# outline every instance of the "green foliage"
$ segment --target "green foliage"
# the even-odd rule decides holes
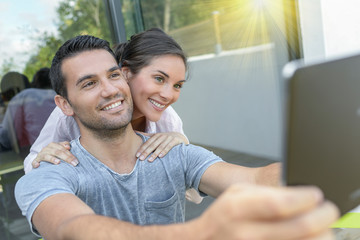
[[[41,68],[46,67],[50,67],[52,59],[57,49],[61,46],[62,42],[54,36],[50,34],[45,33],[43,37],[44,38],[40,40],[41,43],[39,44],[37,53],[31,56],[29,60],[26,64],[25,68],[23,72],[29,79],[31,81],[34,74]]]
[[[177,29],[194,24],[198,23],[202,21],[212,19],[212,12],[221,10],[227,7],[234,0],[224,0],[220,1],[214,0],[140,0],[143,17],[144,26],[145,30],[154,27],[158,27],[169,33]],[[135,24],[136,20],[134,11],[135,11],[135,0],[123,0],[122,3],[124,22],[128,38],[138,31]]]
[[[97,37],[105,39],[109,41],[111,40],[111,36],[109,27],[106,18],[106,14],[102,0],[64,0],[60,5],[57,10],[58,16],[58,28],[60,39],[64,41],[78,35],[86,34],[93,35]]]
[[[37,40],[38,44],[32,49],[33,53],[25,66],[23,73],[31,80],[35,72],[42,67],[49,67],[54,54],[60,45],[66,40],[78,35],[85,34],[93,35],[107,40],[111,42],[111,35],[106,16],[106,12],[102,0],[63,0],[57,9],[57,23],[58,31],[56,35],[45,33]],[[203,53],[198,51],[194,51],[190,48],[194,43],[194,39],[188,37],[198,34],[196,28],[193,32],[177,33],[179,28],[183,31],[191,31],[190,25],[194,25],[206,21],[208,26],[200,26],[198,27],[207,31],[210,36],[206,36],[206,39],[211,39],[213,25],[212,22],[212,11],[223,11],[227,8],[234,6],[234,0],[223,0],[219,1],[215,0],[140,0],[145,28],[160,27],[172,35],[176,36],[178,41],[188,49],[190,55]],[[135,0],[122,0],[123,12],[126,30],[128,37],[138,31],[135,22]],[[0,69],[0,75],[10,69],[15,65],[13,59],[4,62]],[[185,40],[180,38],[187,35]],[[201,40],[200,45],[204,45]]]
[[[11,71],[16,68],[16,64],[14,63],[14,59],[12,58],[9,59],[4,61],[1,67],[0,68],[0,81],[2,77],[2,76],[6,74],[7,72]]]
[[[110,30],[106,18],[104,7],[102,0],[63,0],[60,4],[57,10],[58,18],[57,24],[58,28],[58,32],[57,36],[46,32],[38,39],[39,45],[35,46],[35,50],[26,64],[23,72],[29,79],[31,81],[36,71],[43,67],[50,67],[52,58],[57,50],[62,44],[65,41],[78,35],[85,34],[93,35],[107,40],[111,42]],[[13,60],[11,59],[5,62],[1,68],[1,73],[6,73],[6,70],[11,68],[14,64]]]
[[[141,1],[145,26],[146,29],[153,27],[159,27],[163,29],[167,29],[170,31],[203,21],[212,18],[212,12],[220,10],[227,7],[232,0],[213,1],[205,0],[151,0],[153,1],[146,0]],[[169,22],[169,26],[165,25],[165,14],[169,14],[170,21]],[[166,6],[168,3],[170,11],[166,13]]]

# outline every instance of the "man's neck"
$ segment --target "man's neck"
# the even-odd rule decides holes
[[[130,173],[133,169],[136,162],[135,154],[143,142],[140,136],[137,135],[133,130],[130,123],[127,127],[118,132],[112,131],[111,135],[106,134],[106,137],[102,134],[100,135],[91,131],[87,130],[80,131],[81,133],[80,143],[86,150],[100,161],[106,165],[113,170],[119,173]]]

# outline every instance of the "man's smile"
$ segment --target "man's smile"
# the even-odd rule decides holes
[[[101,109],[101,110],[106,111],[113,109],[120,106],[121,104],[122,106],[123,100],[120,100],[114,103],[112,103],[102,108]]]

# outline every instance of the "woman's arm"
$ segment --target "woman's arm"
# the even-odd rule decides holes
[[[26,174],[31,171],[33,167],[32,163],[36,158],[36,162],[34,162],[34,167],[37,167],[40,161],[45,161],[54,163],[58,163],[58,158],[59,152],[49,152],[48,150],[48,155],[42,155],[38,156],[39,153],[52,142],[59,142],[70,141],[74,139],[80,135],[78,126],[75,121],[72,117],[65,116],[60,109],[56,107],[51,114],[48,119],[38,137],[32,146],[29,155],[25,158],[24,163],[24,169]],[[74,159],[61,159],[70,163]],[[64,150],[71,154],[65,146]]]

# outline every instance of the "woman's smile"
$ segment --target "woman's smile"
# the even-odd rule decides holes
[[[154,108],[157,109],[158,109],[162,111],[163,110],[165,110],[166,105],[164,104],[162,104],[152,99],[149,99],[149,102],[156,107]]]

